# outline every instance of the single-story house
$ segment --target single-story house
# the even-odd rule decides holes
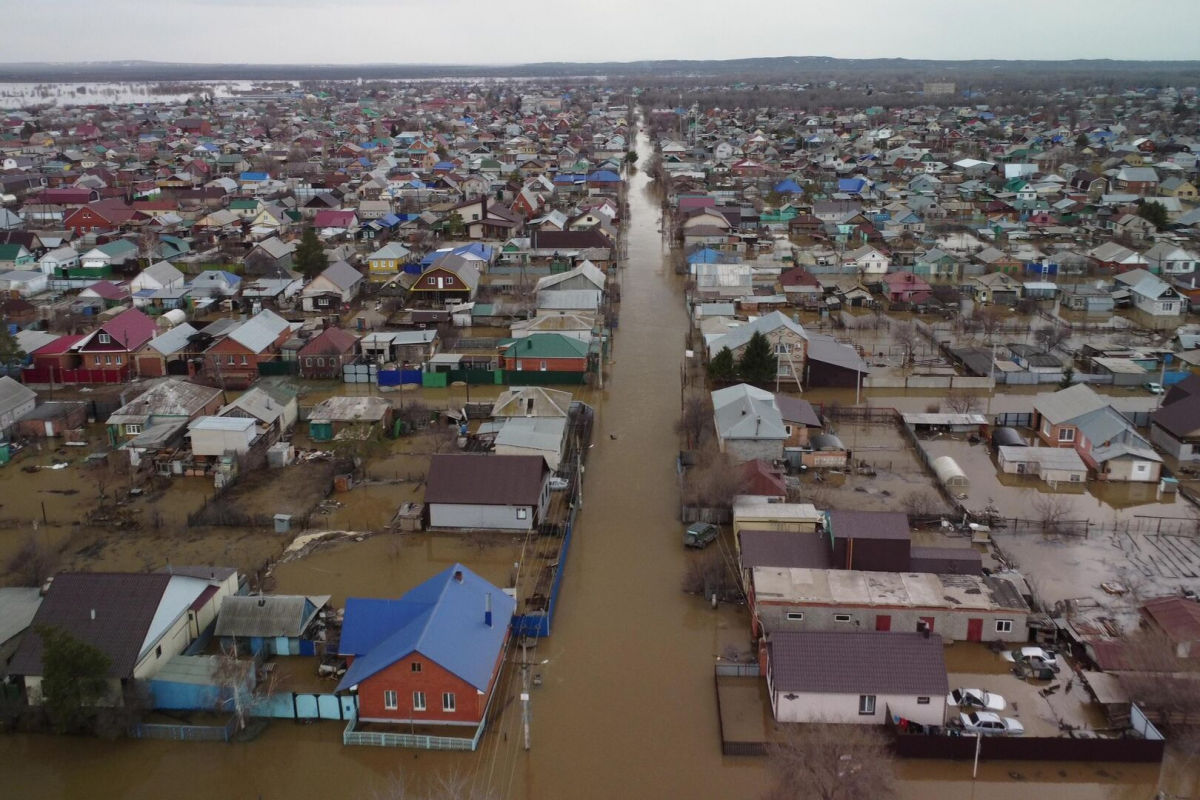
[[[432,528],[513,530],[524,531],[535,529],[544,517],[550,494],[548,483],[549,470],[543,455],[506,455],[434,454],[431,459],[427,480],[425,499],[429,512],[429,523]]]
[[[361,439],[378,438],[390,427],[394,409],[386,398],[374,396],[357,396],[353,397],[337,396],[325,399],[313,407],[309,415],[309,437],[315,441],[328,441],[336,439]]]
[[[324,625],[318,621],[318,615],[331,599],[329,595],[312,596],[296,595],[240,595],[224,599],[214,632],[224,646],[240,652],[269,655],[316,655],[316,643],[324,640]]]
[[[822,632],[779,631],[766,644],[767,685],[774,717],[777,722],[806,722],[882,724],[888,721],[887,713],[925,725],[942,725],[945,717],[945,698],[949,688],[941,636],[915,633],[885,633],[868,631]]]
[[[1002,472],[1009,474],[1019,474],[1036,475],[1052,486],[1058,483],[1083,483],[1087,477],[1087,467],[1083,460],[1075,450],[1070,448],[1006,446],[998,447],[998,462]]]
[[[770,392],[745,384],[736,384],[711,393],[714,412],[714,421],[720,449],[742,462],[757,459],[775,460],[782,457],[784,444],[792,433],[785,426],[775,396]]]
[[[0,437],[7,436],[12,430],[20,418],[33,411],[37,403],[37,393],[9,376],[2,376],[0,380]]]

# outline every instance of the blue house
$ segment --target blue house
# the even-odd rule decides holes
[[[774,187],[774,191],[780,194],[803,194],[803,189],[793,179],[789,178],[780,182]]]
[[[504,660],[516,603],[511,596],[457,562],[397,599],[347,598],[339,650],[350,664],[336,691],[357,694],[358,720],[364,722],[475,727],[476,743]]]
[[[859,194],[867,188],[867,180],[860,178],[840,178],[837,184],[837,191],[855,194]]]

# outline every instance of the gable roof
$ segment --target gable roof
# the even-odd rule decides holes
[[[787,435],[773,394],[744,383],[714,391],[712,396],[717,432],[722,439],[755,440],[785,440]]]
[[[259,353],[277,339],[282,332],[289,327],[289,323],[281,317],[269,309],[264,309],[258,314],[240,325],[229,334],[229,338],[235,341],[252,352]]]
[[[568,417],[572,394],[566,391],[535,386],[530,387],[511,387],[500,394],[494,404],[490,416],[495,417],[531,416],[538,417]]]
[[[1066,422],[1108,405],[1106,400],[1085,384],[1077,384],[1055,392],[1046,397],[1035,398],[1034,408],[1045,419],[1054,425]]]
[[[941,636],[933,634],[864,631],[854,632],[779,631],[772,634],[768,645],[776,692],[929,696],[938,702],[949,691]]]
[[[783,327],[804,339],[809,338],[803,327],[779,311],[774,311],[747,323],[736,327],[728,333],[722,336],[714,338],[708,345],[710,356],[716,354],[724,347],[728,347],[731,351],[735,351],[749,342],[756,331],[765,335]]]
[[[444,503],[482,505],[537,506],[541,495],[546,467],[543,456],[452,454],[434,454],[431,459],[425,494],[425,503]]]
[[[1187,642],[1200,642],[1200,603],[1180,596],[1166,596],[1145,601],[1140,610],[1143,615],[1153,621],[1166,635],[1171,641],[1177,644]]]
[[[155,321],[150,317],[137,309],[129,309],[104,323],[91,333],[86,335],[73,349],[85,350],[101,332],[108,334],[114,342],[121,344],[129,351],[136,350],[156,335],[157,329]]]
[[[358,341],[358,337],[349,331],[335,327],[330,327],[308,341],[299,351],[299,356],[351,352]]]
[[[209,586],[208,580],[162,573],[61,573],[55,577],[32,623],[33,629],[43,625],[61,629],[73,637],[97,648],[110,658],[108,678],[129,678],[141,656]],[[43,641],[34,629],[22,640],[10,666],[12,674],[39,676],[42,672]]]
[[[330,595],[313,596],[287,595],[254,596],[236,595],[223,599],[214,634],[219,636],[268,637],[297,637],[301,635],[322,607],[329,602]]]
[[[584,358],[588,355],[589,345],[575,338],[555,333],[535,333],[515,341],[505,349],[504,356],[510,358],[548,359],[553,358]]]
[[[413,653],[419,653],[482,692],[490,685],[494,666],[506,639],[516,603],[511,597],[461,564],[456,563],[396,599],[347,598],[339,649],[341,654],[357,656],[336,689],[341,691],[353,688],[373,675]],[[487,625],[483,613],[490,597],[493,623]]]
[[[344,260],[339,260],[329,265],[325,270],[321,272],[319,277],[323,278],[339,288],[345,290],[349,289],[362,280],[363,276],[360,272]]]

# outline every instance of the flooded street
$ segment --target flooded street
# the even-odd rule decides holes
[[[750,643],[743,609],[714,609],[679,588],[687,557],[681,544],[675,467],[680,370],[687,320],[680,298],[682,287],[663,257],[658,205],[640,171],[629,182],[628,262],[621,274],[622,307],[613,363],[603,390],[588,393],[599,414],[584,482],[584,502],[551,635],[532,654],[544,681],[533,693],[532,749],[521,749],[518,670],[507,671],[501,716],[474,755],[342,746],[340,723],[273,723],[255,742],[236,745],[94,740],[17,735],[0,739],[0,766],[5,796],[31,798],[210,798],[218,794],[235,798],[377,797],[391,775],[406,775],[412,785],[455,770],[473,786],[500,798],[756,798],[768,785],[765,759],[721,756],[712,667],[714,658],[728,642]],[[330,593],[339,605],[346,595],[394,596],[458,559],[496,583],[506,581],[520,544],[503,535],[490,544],[448,535],[403,537],[389,534],[335,544],[275,570],[277,592]],[[1060,798],[1150,798],[1157,787],[1158,767],[1128,765],[987,763],[973,783],[970,763],[912,762],[899,765],[903,797],[1005,797],[1042,791]],[[330,527],[377,528],[412,489],[401,485],[368,487],[342,497],[348,504],[330,515]],[[638,163],[647,164],[653,151],[643,134],[638,137]]]

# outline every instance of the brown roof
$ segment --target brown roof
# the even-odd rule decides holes
[[[810,403],[805,400],[777,392],[774,396],[782,420],[787,423],[798,423],[810,428],[822,428],[822,422]]]
[[[832,534],[835,539],[859,538],[864,539],[902,539],[907,540],[911,539],[907,516],[901,512],[878,512],[831,510],[829,515]]]
[[[1200,602],[1177,596],[1167,596],[1146,601],[1141,608],[1142,614],[1154,622],[1166,635],[1171,641],[1177,644],[1187,642],[1200,642]]]
[[[831,546],[821,533],[744,529],[739,532],[741,547],[741,564],[743,568],[763,567],[829,569],[833,567]]]
[[[773,634],[768,645],[775,690],[785,692],[848,694],[918,695],[939,698],[948,692],[948,684],[941,636],[931,634],[865,631],[851,632],[780,631]]]
[[[1180,395],[1169,404],[1163,406],[1151,415],[1151,421],[1179,439],[1194,436],[1200,428],[1200,394]]]
[[[61,573],[55,577],[31,625],[31,632],[41,626],[55,627],[101,650],[111,661],[107,676],[118,678],[131,676],[150,626],[172,576],[168,574],[114,573]],[[10,672],[19,675],[40,675],[42,671],[42,639],[37,633],[32,632],[22,640],[10,666]]]
[[[355,334],[336,327],[329,327],[314,337],[300,349],[298,355],[302,356],[309,355],[317,355],[337,353],[341,354],[352,352],[358,340]]]
[[[543,456],[455,454],[435,454],[431,460],[425,495],[425,503],[456,503],[478,505],[512,505],[537,506],[541,494],[546,466]]]

